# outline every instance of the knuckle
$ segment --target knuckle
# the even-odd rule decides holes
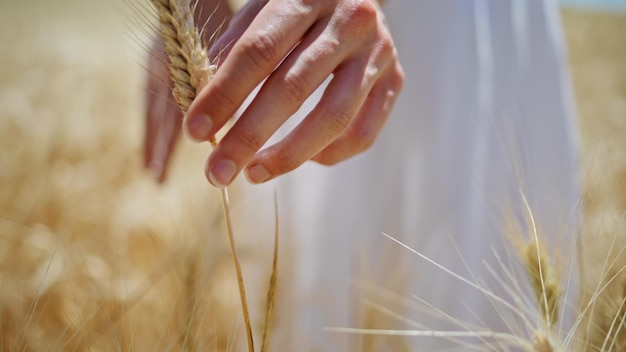
[[[308,96],[309,91],[308,87],[311,86],[303,73],[290,73],[285,76],[283,80],[283,84],[281,86],[281,93],[288,103],[299,104],[303,102]]]
[[[350,122],[352,116],[349,112],[342,108],[334,108],[329,111],[327,115],[326,121],[328,133],[333,135],[337,135],[341,133],[346,130]]]
[[[369,0],[353,0],[347,8],[345,13],[345,17],[352,25],[360,27],[362,29],[363,27],[372,26],[376,24],[378,14],[378,10],[374,4]]]
[[[307,9],[315,8],[316,7],[320,5],[320,1],[318,0],[299,0],[298,2],[302,8]]]
[[[248,154],[252,154],[259,150],[263,146],[264,142],[258,135],[250,132],[241,132],[234,135],[234,142],[238,150],[244,150],[244,152]]]
[[[283,174],[294,170],[301,165],[305,161],[299,161],[293,154],[288,151],[284,150],[279,150],[274,155],[275,162],[274,163],[273,172],[276,174]]]
[[[259,33],[258,35],[252,38],[242,39],[241,46],[244,53],[248,58],[252,64],[260,68],[272,68],[275,66],[278,56],[276,42],[269,33]]]
[[[241,103],[237,101],[229,88],[218,83],[214,81],[214,89],[211,90],[212,97],[211,98],[211,102],[220,102],[216,104],[204,104],[208,110],[210,108],[211,111],[206,111],[212,118],[218,118],[221,116],[231,116],[239,107]]]
[[[351,3],[351,10],[350,14],[353,18],[357,19],[361,19],[365,20],[370,21],[377,18],[377,7],[373,4],[371,0],[353,0]]]
[[[379,32],[373,44],[372,53],[372,64],[376,65],[382,69],[388,70],[394,66],[398,62],[398,58],[397,51],[395,44],[389,32]]]
[[[386,34],[382,34],[380,42],[380,49],[381,55],[383,55],[386,57],[395,58],[396,54],[396,50],[395,45],[391,36],[389,33],[384,33]]]

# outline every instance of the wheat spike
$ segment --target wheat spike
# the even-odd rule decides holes
[[[210,64],[207,54],[207,49],[202,43],[198,30],[194,23],[192,8],[188,0],[150,0],[157,10],[161,28],[161,34],[165,44],[165,49],[170,59],[169,67],[174,84],[174,97],[180,109],[184,114],[197,94],[211,79],[215,71],[215,66]]]
[[[214,73],[216,66],[210,65],[206,48],[201,42],[199,32],[194,22],[193,9],[189,0],[150,0],[157,10],[159,21],[161,25],[161,35],[165,43],[166,51],[170,60],[169,66],[174,85],[173,94],[180,110],[184,115],[199,91],[209,82]],[[254,352],[254,345],[243,274],[237,252],[233,233],[229,202],[228,190],[224,187],[221,191],[223,208],[227,229],[227,233],[238,282],[245,327],[248,346],[248,351]],[[210,139],[211,144],[215,147],[216,143],[215,139]]]
[[[519,252],[530,279],[532,287],[536,296],[539,308],[545,321],[550,328],[553,328],[558,320],[559,306],[559,302],[562,292],[558,278],[558,274],[555,274],[548,262],[548,257],[545,252],[544,246],[540,238],[534,216],[530,206],[524,194],[520,193],[522,201],[526,210],[527,221],[531,231],[531,236],[532,240],[526,245],[519,246]]]
[[[278,273],[278,254],[279,248],[278,244],[279,240],[279,219],[277,199],[275,194],[274,200],[275,216],[274,253],[273,251],[272,271],[270,277],[266,301],[266,309],[265,320],[260,351],[263,352],[269,351],[269,345],[272,328],[272,322],[276,297]]]
[[[537,334],[534,338],[533,352],[553,352],[556,350],[553,348],[553,344],[549,339],[549,337],[541,334]]]
[[[533,290],[536,296],[538,304],[543,316],[550,327],[554,327],[558,321],[559,301],[561,295],[559,282],[553,277],[543,249],[540,245],[538,253],[537,246],[533,243],[529,243],[522,251],[524,263],[532,284]]]

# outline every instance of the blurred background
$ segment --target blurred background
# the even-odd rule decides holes
[[[578,7],[581,9],[592,9],[606,11],[622,11],[626,10],[626,2],[623,0],[559,0],[562,5],[569,7]]]
[[[223,324],[227,320],[238,326],[238,309],[228,250],[224,242],[218,196],[207,186],[201,171],[207,147],[184,142],[178,152],[187,156],[184,161],[178,158],[169,181],[159,188],[141,167],[142,114],[146,71],[144,67],[150,29],[141,15],[147,9],[144,1],[28,0],[0,0],[0,203],[0,351],[75,350],[176,350],[189,345],[191,350],[227,349],[234,329]],[[582,242],[594,251],[584,255],[583,285],[593,286],[607,254],[626,243],[626,232],[623,221],[626,210],[626,0],[560,0],[583,145],[585,225]],[[269,267],[268,249],[252,239],[240,238],[242,258],[254,267]],[[271,247],[271,233],[265,242]]]

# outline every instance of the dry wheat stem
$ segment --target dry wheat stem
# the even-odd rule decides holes
[[[602,294],[606,291],[613,282],[619,279],[620,274],[626,271],[626,266],[622,266],[615,274],[609,276],[606,280],[606,282],[602,283],[595,291],[592,296],[582,309],[580,310],[578,315],[574,324],[574,328],[569,332],[565,339],[566,345],[574,338],[574,333],[581,324],[584,318],[584,316],[595,309],[595,303],[600,299]]]
[[[228,194],[225,187],[221,192],[222,196],[223,209],[227,227],[228,238],[237,276],[242,308],[246,330],[249,351],[254,352],[254,346],[249,311],[243,277],[242,269],[239,261],[233,234],[233,230],[230,212],[230,206]]]
[[[555,316],[558,311],[558,301],[561,291],[557,280],[546,280],[548,266],[545,260],[545,256],[539,243],[537,234],[535,231],[535,241],[528,246],[527,251],[522,253],[524,261],[531,259],[531,265],[527,264],[527,270],[534,269],[536,276],[532,274],[533,284],[541,312],[551,314],[541,314],[549,329],[545,331],[537,330],[534,338],[530,341],[512,334],[489,331],[472,330],[458,331],[409,330],[388,330],[366,329],[331,328],[327,331],[346,333],[363,334],[375,334],[401,336],[432,337],[445,337],[449,338],[468,337],[473,337],[488,343],[485,339],[493,339],[501,343],[510,343],[530,352],[544,352],[561,351],[560,344],[556,344],[550,331],[557,320]],[[473,282],[453,272],[394,238],[382,232],[386,237],[456,278],[480,291],[489,298],[501,304],[508,309],[517,312],[508,302]],[[523,314],[518,315],[529,328],[533,326]]]
[[[526,346],[526,349],[530,351],[529,344],[525,341],[516,336],[507,333],[503,333],[492,331],[452,331],[430,330],[417,330],[377,329],[349,328],[335,327],[324,328],[324,331],[336,333],[348,334],[369,335],[407,336],[412,337],[439,337],[448,338],[452,337],[461,338],[490,338],[508,342],[514,345]]]
[[[479,291],[494,302],[501,304],[503,308],[509,309],[513,312],[518,312],[517,308],[515,307],[509,302],[489,290],[482,287],[478,284],[470,280],[443,266],[427,256],[421,253],[395,238],[385,233],[381,233],[386,237],[402,247],[443,271],[448,274],[473,288]],[[519,315],[526,327],[532,328],[533,325],[524,314]]]
[[[365,299],[364,305],[388,318],[394,319],[409,326],[408,331],[435,331],[428,329],[426,325],[421,324],[406,317],[404,313],[398,312],[371,301]],[[480,332],[474,336],[481,343],[488,346],[494,344],[488,338],[481,333],[484,329],[477,327],[473,327],[468,325],[439,309],[416,295],[411,296],[430,310],[456,324],[463,328],[465,332]],[[450,334],[444,338],[468,349],[478,350],[474,343],[470,343],[461,339],[469,336],[457,336]],[[446,331],[440,330],[436,334],[442,334]],[[381,329],[384,335],[389,335],[384,333],[387,330]],[[503,341],[496,340],[497,345]],[[376,351],[379,349],[370,349],[370,351]],[[379,329],[369,328],[373,331]],[[515,339],[507,339],[508,342]],[[432,336],[435,337],[445,337],[443,336]]]
[[[621,330],[624,325],[624,322],[626,318],[626,315],[624,315],[624,305],[626,302],[626,300],[623,299],[618,308],[616,315],[615,313],[608,330],[605,334],[606,335],[603,344],[601,351],[612,351],[616,344]],[[610,344],[608,348],[607,349],[607,344]]]
[[[201,42],[199,32],[194,23],[192,8],[189,0],[150,0],[156,8],[161,26],[161,33],[169,59],[170,74],[174,83],[174,97],[182,113],[185,114],[191,103],[198,93],[211,79],[216,66],[210,65],[206,48]],[[236,249],[231,219],[228,192],[224,187],[221,191],[223,208],[227,228],[228,238],[235,267],[239,289],[249,351],[254,352],[254,346],[249,312],[242,270]],[[215,147],[215,140],[211,139],[211,144]]]
[[[277,199],[275,194],[274,198],[275,218],[275,233],[273,254],[272,271],[270,278],[266,302],[266,312],[260,352],[265,352],[269,350],[269,344],[272,327],[272,322],[275,303],[276,295],[278,271],[278,253],[279,231],[279,220]]]

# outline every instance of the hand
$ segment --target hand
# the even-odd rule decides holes
[[[234,114],[254,88],[266,79],[257,95],[208,158],[206,169],[207,179],[216,186],[225,187],[245,166],[248,179],[254,183],[263,182],[293,170],[309,159],[327,165],[334,164],[366,150],[374,141],[387,118],[404,81],[404,77],[392,39],[384,22],[384,17],[375,0],[251,0],[232,19],[229,27],[213,46],[209,56],[218,59],[218,70],[212,81],[201,91],[187,113],[185,124],[189,136],[200,141],[209,140]],[[262,151],[258,150],[331,73],[333,77],[318,104],[294,130],[276,144]]]

